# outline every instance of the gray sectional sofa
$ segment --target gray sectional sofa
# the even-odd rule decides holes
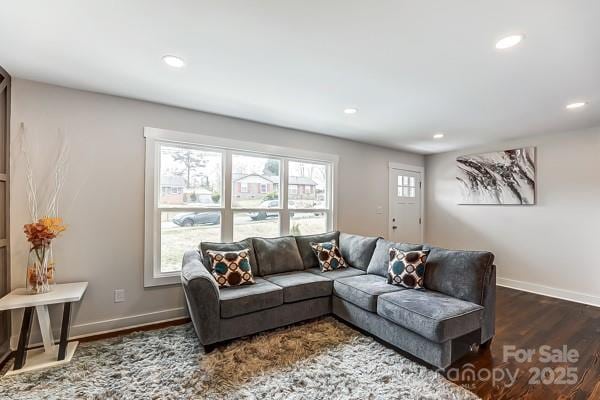
[[[325,315],[331,314],[436,367],[445,368],[477,345],[489,343],[494,335],[495,309],[495,270],[493,254],[488,252],[456,251],[429,246],[390,242],[381,238],[333,232],[327,234],[306,236],[289,236],[271,239],[251,238],[235,243],[201,243],[199,251],[186,252],[183,262],[182,282],[191,318],[200,342],[209,350],[217,343]],[[209,271],[209,261],[206,257],[206,250],[240,250],[250,248],[250,260],[256,284],[220,289]],[[405,251],[429,249],[424,283],[426,289],[418,290],[404,288],[386,283],[388,256],[391,245]],[[317,259],[310,246],[310,242],[322,242],[336,240],[349,267],[328,272],[320,272]]]

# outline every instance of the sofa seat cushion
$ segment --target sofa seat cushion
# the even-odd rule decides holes
[[[483,307],[473,303],[454,298],[438,292],[423,290],[404,290],[380,295],[377,300],[377,314],[399,325],[438,343],[442,343],[481,328],[481,323],[483,312]]]
[[[393,285],[387,283],[387,279],[380,276],[372,275],[363,275],[341,278],[334,281],[333,288],[333,293],[337,296],[365,310],[372,312],[377,312],[377,297],[383,294],[407,289],[402,287]]]
[[[305,270],[307,272],[321,276],[327,278],[331,280],[336,280],[342,278],[360,275],[365,275],[366,272],[352,267],[342,268],[336,270],[323,272],[320,268],[312,268]]]
[[[283,288],[261,278],[255,278],[255,283],[251,285],[246,285],[234,287],[219,288],[219,294],[220,312],[221,318],[229,318],[282,305],[283,303]]]
[[[313,274],[305,272],[291,272],[266,276],[263,278],[283,289],[283,299],[284,303],[290,303],[319,297],[330,296],[332,292],[332,281],[323,277]]]

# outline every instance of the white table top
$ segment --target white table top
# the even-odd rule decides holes
[[[25,288],[16,289],[0,299],[0,310],[6,310],[23,308],[36,306],[80,301],[87,288],[89,282],[78,282],[74,283],[57,284],[53,285],[50,292],[42,294],[27,294]]]

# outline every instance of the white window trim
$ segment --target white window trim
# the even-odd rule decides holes
[[[240,184],[240,189],[239,193],[248,193],[249,191],[249,187],[247,182],[239,182]]]
[[[222,207],[213,207],[209,209],[221,212],[222,241],[231,241],[233,236],[233,213],[245,210],[232,207],[231,161],[232,153],[253,153],[259,156],[270,156],[276,158],[285,158],[281,164],[280,179],[281,200],[288,200],[287,165],[289,161],[295,161],[331,164],[328,170],[329,195],[327,199],[328,209],[289,209],[295,212],[326,212],[328,216],[327,226],[337,230],[337,215],[338,171],[339,155],[323,153],[267,144],[230,139],[216,136],[181,132],[157,128],[144,127],[144,135],[146,142],[145,187],[145,236],[144,259],[144,286],[148,287],[180,283],[180,272],[160,273],[160,220],[158,198],[155,192],[159,185],[160,174],[157,170],[159,158],[157,142],[196,146],[224,153],[223,162]],[[289,232],[289,210],[285,208],[271,210],[280,212],[280,232]],[[194,244],[190,244],[190,250],[194,249]]]

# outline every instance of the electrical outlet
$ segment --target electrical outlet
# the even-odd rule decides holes
[[[115,289],[114,292],[114,302],[117,303],[121,302],[125,302],[125,290],[123,289]]]

